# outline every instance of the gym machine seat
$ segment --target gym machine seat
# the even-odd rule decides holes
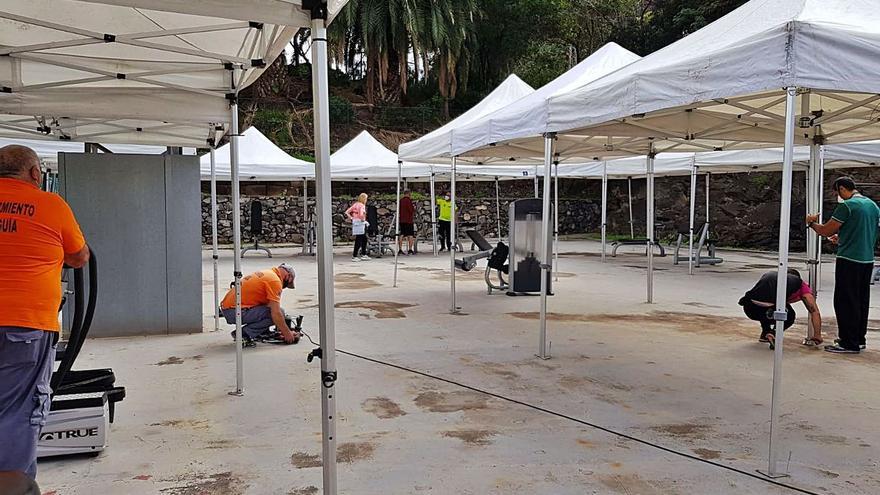
[[[493,290],[505,291],[509,289],[509,283],[504,279],[504,275],[508,273],[509,269],[509,265],[505,264],[509,254],[509,248],[503,242],[499,242],[497,246],[493,248],[491,245],[484,237],[474,230],[466,230],[465,232],[475,246],[479,249],[478,253],[463,257],[464,258],[455,260],[455,265],[460,269],[467,272],[476,267],[478,260],[488,258],[487,266],[484,275],[484,277],[487,287],[488,294],[492,294]],[[494,283],[491,278],[493,270],[497,275],[498,283]]]
[[[648,239],[644,238],[635,238],[633,239],[620,240],[612,242],[611,247],[612,247],[611,254],[612,257],[616,257],[618,248],[622,246],[640,246],[644,247],[649,243]],[[659,252],[658,255],[661,257],[665,257],[666,255],[664,247],[659,243],[654,243],[654,246],[658,248]]]
[[[695,247],[694,266],[699,268],[701,264],[712,265],[723,263],[723,259],[716,256],[715,241],[708,238],[709,232],[709,223],[704,223],[700,229],[699,241]],[[673,260],[673,264],[676,265],[689,260],[689,254],[682,256],[679,253],[686,238],[689,234],[689,227],[687,228],[679,228],[679,232],[674,252]],[[708,256],[701,256],[704,247],[706,248]],[[688,246],[685,246],[686,251]]]

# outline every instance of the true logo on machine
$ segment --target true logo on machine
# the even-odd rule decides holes
[[[43,432],[40,436],[40,441],[47,440],[57,440],[83,438],[98,436],[98,430],[96,426],[92,428],[84,428],[65,430],[54,432]]]

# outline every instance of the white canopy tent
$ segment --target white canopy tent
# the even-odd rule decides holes
[[[326,26],[348,0],[258,0],[247,2],[228,0],[5,0],[0,11],[0,135],[13,138],[37,138],[108,143],[151,144],[170,146],[213,146],[226,131],[230,134],[231,172],[234,211],[239,209],[238,169],[238,92],[257,79],[265,66],[272,63],[299,28],[310,27],[312,37],[313,87],[318,197],[319,323],[323,353],[321,367],[324,494],[336,494],[335,353],[331,230],[321,219],[330,218],[328,89]],[[236,311],[236,395],[243,391],[240,303],[240,215],[234,215]]]
[[[530,150],[530,157],[543,151],[548,165],[553,155],[607,157],[645,154],[648,191],[648,243],[653,243],[653,182],[655,158],[659,152],[746,149],[784,145],[778,272],[781,282],[787,274],[792,171],[795,144],[810,146],[808,210],[817,212],[821,204],[820,144],[864,141],[880,137],[876,107],[880,91],[880,4],[875,0],[752,0],[716,22],[607,76],[551,98],[549,115],[542,138],[529,133],[511,137],[501,146]],[[768,476],[778,476],[778,419],[783,345],[777,345],[775,351]],[[776,320],[785,320],[785,283],[777,285]],[[811,232],[808,238],[809,262],[815,267],[818,251],[818,237]],[[652,250],[648,250],[648,301],[652,301]],[[811,283],[817,271],[810,269]]]
[[[85,143],[68,141],[56,141],[21,139],[10,139],[0,137],[0,147],[11,145],[19,145],[26,146],[36,152],[44,166],[56,171],[58,153],[83,153],[85,149]],[[161,154],[167,152],[168,148],[164,146],[118,144],[109,144],[104,147],[112,153],[121,154]],[[190,155],[195,155],[195,148],[183,148],[183,154]]]
[[[272,142],[255,127],[250,127],[242,133],[239,139],[239,158],[238,165],[239,180],[251,181],[294,180],[300,180],[306,178],[315,178],[315,164],[292,157]],[[217,180],[230,180],[231,174],[231,167],[229,149],[231,144],[227,143],[215,150],[215,174]],[[200,172],[203,180],[212,180],[210,154],[206,154],[200,157]]]

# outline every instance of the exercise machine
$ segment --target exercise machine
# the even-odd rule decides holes
[[[272,344],[277,345],[289,345],[283,338],[280,332],[274,327],[270,327],[270,329],[254,339],[246,338],[243,334],[243,347],[256,347],[258,343]],[[285,320],[288,326],[294,333],[299,333],[302,329],[302,322],[304,317],[299,315],[295,318],[285,317]],[[298,338],[292,343],[294,344],[298,343]]]
[[[455,261],[456,266],[463,271],[468,272],[474,269],[480,259],[488,259],[484,277],[487,287],[488,294],[491,295],[493,290],[504,291],[509,290],[509,283],[503,278],[509,271],[509,265],[506,264],[509,253],[509,249],[507,245],[502,242],[500,242],[493,248],[484,237],[474,230],[466,230],[465,233],[479,250],[476,254],[469,255]],[[495,272],[498,281],[496,284],[492,279],[492,272]]]
[[[97,257],[92,249],[88,267],[88,302],[86,303],[85,275],[83,268],[73,270],[73,293],[74,303],[68,340],[58,344],[56,355],[59,364],[51,379],[52,396],[50,412],[41,433],[37,448],[38,457],[80,454],[98,454],[107,447],[110,424],[114,421],[116,404],[125,398],[125,388],[115,386],[115,376],[112,369],[72,370],[73,366],[88,335],[95,312],[98,290]],[[70,280],[62,280],[65,296],[62,302],[62,308],[71,294],[68,290]]]
[[[241,252],[241,258],[249,251],[262,251],[266,253],[269,258],[272,258],[272,254],[270,250],[259,245],[259,241],[263,231],[262,212],[263,212],[262,203],[258,200],[252,200],[250,207],[250,231],[253,237],[254,245],[243,249]]]
[[[396,241],[394,233],[388,234],[382,233],[379,225],[378,210],[374,205],[367,205],[366,210],[366,214],[368,225],[366,229],[367,239],[368,237],[367,251],[371,256],[379,258],[383,257],[386,253],[393,255],[392,243]]]
[[[307,210],[307,217],[305,221],[306,228],[303,237],[303,246],[301,255],[306,256],[315,256],[316,252],[317,233],[314,211],[314,207],[309,207]]]
[[[542,246],[544,225],[542,219],[543,200],[531,198],[513,201],[509,208],[509,238],[511,247],[509,276],[510,280],[507,295],[516,295],[532,293],[539,293],[541,289],[541,260],[544,253],[552,252],[552,235],[547,237],[547,244]],[[552,268],[547,270],[547,294],[552,294]]]
[[[709,223],[704,223],[700,230],[699,240],[695,248],[694,253],[695,253],[693,262],[695,267],[699,268],[702,264],[711,265],[716,265],[721,263],[725,260],[716,256],[715,240],[709,239]],[[680,229],[675,247],[673,258],[673,264],[677,265],[681,262],[688,262],[690,254],[683,256],[679,254],[683,244],[686,244],[685,240],[689,233],[689,229],[684,230]],[[700,255],[705,247],[707,251],[707,256]],[[688,250],[687,245],[683,249]]]

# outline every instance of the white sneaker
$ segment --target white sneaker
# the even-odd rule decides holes
[[[367,261],[373,259],[367,255],[364,255],[360,257],[361,262],[362,261]]]
[[[352,260],[352,262],[357,262],[361,261],[361,258],[355,257],[353,257]]]

